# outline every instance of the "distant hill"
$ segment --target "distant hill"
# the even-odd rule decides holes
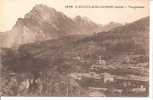
[[[113,53],[118,52],[135,52],[144,51],[143,54],[144,52],[148,53],[149,47],[149,17],[146,17],[132,23],[126,24],[126,25],[115,28],[107,32],[100,32],[93,36],[82,39],[82,42],[80,43],[85,43],[91,41],[95,41],[93,42],[103,47],[105,47],[106,51],[115,52]]]

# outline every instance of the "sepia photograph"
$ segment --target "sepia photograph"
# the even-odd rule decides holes
[[[0,96],[7,96],[50,97],[149,97],[149,91],[150,87],[149,80],[149,30],[150,26],[149,5],[149,0],[0,0],[0,75]]]

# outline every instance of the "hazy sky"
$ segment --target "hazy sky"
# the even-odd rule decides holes
[[[98,23],[105,24],[106,24],[112,21],[123,23],[127,22],[131,22],[136,20],[142,17],[148,16],[148,0],[0,0],[0,31],[5,31],[11,29],[12,27],[15,23],[17,19],[17,18],[22,17],[27,13],[37,4],[45,4],[56,9],[57,11],[61,11],[70,17],[73,17],[77,15],[86,16],[90,18],[92,20]],[[127,5],[134,6],[143,6],[146,8],[141,8],[135,9],[129,8],[129,7],[121,9],[119,8],[114,9],[110,8],[93,8],[95,9],[80,8],[74,9],[76,8],[68,9],[64,6],[69,4],[76,5],[87,5],[91,4],[96,5],[118,5],[129,6]]]

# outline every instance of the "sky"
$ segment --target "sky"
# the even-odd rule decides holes
[[[0,32],[6,31],[11,29],[16,22],[18,18],[23,18],[26,13],[30,12],[31,9],[37,4],[44,4],[50,7],[54,8],[58,11],[60,11],[67,15],[68,17],[72,17],[72,18],[78,15],[82,16],[86,16],[88,17],[95,22],[101,24],[109,24],[107,23],[114,21],[112,22],[126,23],[131,22],[137,20],[141,18],[149,15],[148,2],[150,0],[0,0]],[[126,8],[95,8],[91,9],[87,8],[65,8],[66,5],[92,5],[90,4],[95,5],[102,5],[100,6],[111,5],[116,6],[121,5],[126,6],[128,7]],[[134,9],[128,6],[144,6],[144,8],[138,8]]]

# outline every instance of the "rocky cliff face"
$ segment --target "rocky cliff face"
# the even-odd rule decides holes
[[[6,47],[19,46],[17,45],[29,43],[37,41],[41,41],[51,39],[55,39],[62,36],[69,34],[73,32],[75,28],[75,23],[69,18],[60,12],[59,12],[52,8],[48,7],[44,5],[37,5],[27,14],[26,14],[24,18],[19,18],[14,26],[11,31],[10,31],[4,34],[8,34],[7,38],[4,39],[3,42]]]

